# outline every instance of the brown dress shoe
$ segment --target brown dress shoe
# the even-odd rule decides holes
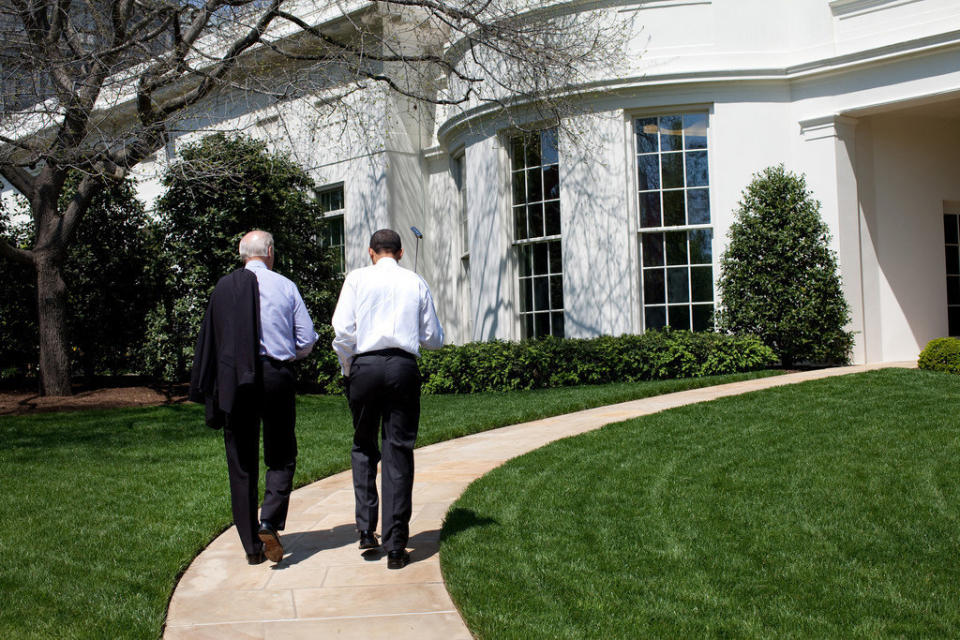
[[[262,522],[258,534],[258,536],[264,545],[263,552],[271,562],[277,563],[281,561],[283,556],[284,550],[278,534],[272,525],[267,522]]]

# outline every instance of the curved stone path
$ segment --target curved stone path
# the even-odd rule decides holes
[[[468,639],[472,638],[445,589],[439,566],[438,541],[443,518],[450,505],[472,481],[509,459],[561,438],[576,435],[608,424],[688,404],[793,383],[891,366],[914,367],[914,363],[889,363],[802,372],[663,395],[510,426],[417,449],[410,545],[412,563],[400,571],[387,570],[384,555],[360,556],[353,520],[353,496],[350,472],[340,473],[297,490],[292,495],[287,530],[281,535],[287,552],[281,563],[247,566],[235,529],[231,527],[210,544],[190,565],[174,591],[167,616],[164,639],[287,639],[332,637],[399,640]]]

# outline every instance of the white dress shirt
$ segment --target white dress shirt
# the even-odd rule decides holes
[[[267,268],[266,264],[259,260],[249,260],[244,267],[257,275],[260,300],[260,355],[265,355],[276,360],[287,361],[303,358],[309,354],[318,338],[311,319],[296,285],[287,278]]]
[[[400,267],[395,259],[383,256],[373,265],[352,271],[346,277],[332,320],[335,336],[332,345],[338,357],[344,375],[349,376],[353,355],[395,347],[417,356],[421,346],[427,349],[439,349],[443,344],[443,331],[436,314],[434,303],[426,282],[417,273]]]

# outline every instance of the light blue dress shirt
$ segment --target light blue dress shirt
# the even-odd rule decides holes
[[[260,354],[281,361],[289,361],[302,358],[309,354],[318,338],[312,321],[297,287],[291,280],[267,268],[264,262],[254,259],[247,262],[244,267],[250,270],[257,276],[260,299]]]

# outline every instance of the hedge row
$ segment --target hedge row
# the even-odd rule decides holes
[[[648,331],[644,334],[590,339],[566,339],[548,338],[534,341],[512,342],[496,341],[445,347],[437,351],[423,352],[420,362],[424,393],[432,394],[519,390],[593,384],[726,374],[767,368],[778,363],[774,353],[757,338],[666,329],[662,331]]]
[[[939,338],[930,341],[920,354],[918,361],[918,368],[927,370],[938,371],[956,374],[960,374],[960,338]]]

